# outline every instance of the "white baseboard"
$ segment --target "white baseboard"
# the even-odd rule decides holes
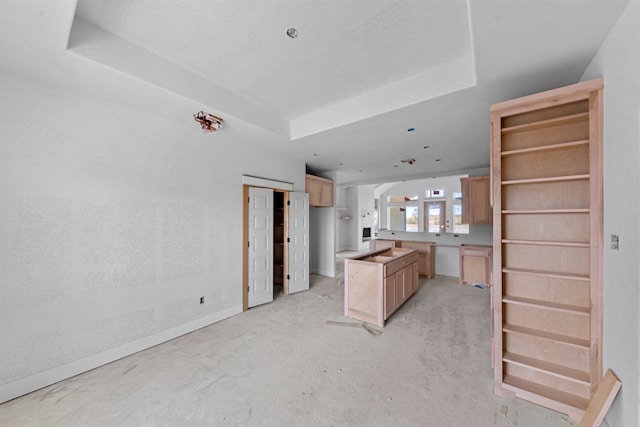
[[[239,305],[175,327],[112,349],[47,370],[0,386],[0,403],[8,401],[42,388],[90,370],[170,340],[238,314],[242,312],[242,306]]]
[[[310,273],[314,274],[323,275],[321,276],[331,277],[331,278],[335,277],[335,268],[334,270],[324,269],[310,269]]]

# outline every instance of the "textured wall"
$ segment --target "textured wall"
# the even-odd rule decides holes
[[[261,141],[249,141],[250,136],[202,133],[188,115],[180,123],[99,99],[77,95],[0,72],[0,282],[0,401],[57,379],[173,336],[241,311],[242,201],[241,174],[248,173],[296,183],[297,191],[304,187],[304,164],[297,165],[276,152],[260,148]],[[205,296],[205,304],[199,305],[199,297]]]
[[[607,419],[610,426],[638,426],[640,422],[640,318],[638,309],[640,305],[640,268],[638,261],[640,250],[640,201],[637,196],[640,177],[638,166],[640,162],[640,58],[638,54],[640,47],[640,0],[632,0],[609,35],[583,76],[582,80],[604,77],[604,277],[604,328],[603,357],[604,369],[611,368],[620,378],[623,385],[620,393],[610,409]],[[614,251],[609,248],[609,238],[612,233],[620,236],[620,251]]]

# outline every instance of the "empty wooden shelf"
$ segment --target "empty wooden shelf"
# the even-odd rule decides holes
[[[602,166],[602,78],[493,105],[491,109],[491,172],[494,232],[492,308],[494,331],[493,363],[495,371],[495,393],[501,396],[504,391],[580,419],[602,376],[602,241],[603,237]]]

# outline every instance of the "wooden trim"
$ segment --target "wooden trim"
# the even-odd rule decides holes
[[[596,390],[603,372],[602,357],[603,321],[602,317],[603,309],[602,297],[603,289],[603,259],[604,237],[603,214],[603,114],[602,85],[599,90],[592,93],[589,102],[590,124],[589,130],[590,172],[590,230],[591,246],[590,253],[591,297],[592,313],[590,329],[592,346],[591,351],[593,368],[592,373],[592,396]]]
[[[493,211],[493,259],[492,296],[491,311],[493,319],[493,343],[494,347],[492,364],[494,368],[494,393],[502,397],[503,369],[502,357],[503,339],[502,329],[503,325],[502,303],[503,285],[502,262],[502,246],[501,242],[502,230],[502,191],[501,168],[502,137],[501,128],[501,118],[499,114],[491,111],[492,137],[492,151],[491,156],[492,164],[490,173],[492,189],[491,188]]]
[[[249,236],[248,230],[249,208],[249,185],[243,185],[243,227],[242,250],[243,255],[242,294],[242,303],[243,311],[248,311],[248,248],[247,244]]]
[[[250,175],[242,175],[242,184],[248,186],[255,187],[270,188],[276,190],[293,191],[293,183],[252,176]]]
[[[283,214],[284,218],[283,237],[284,241],[283,258],[283,292],[285,295],[289,295],[289,281],[288,277],[289,269],[289,242],[287,241],[289,234],[289,191],[282,191],[284,194],[284,212]]]
[[[541,109],[560,104],[564,104],[588,98],[591,91],[601,90],[604,86],[604,78],[599,78],[589,81],[587,81],[526,96],[494,104],[490,108],[490,113],[497,113],[500,117],[503,112],[508,110],[509,114],[517,114],[535,109]]]
[[[621,387],[621,382],[610,368],[606,373],[589,404],[579,425],[581,427],[596,427],[600,426],[607,412]]]

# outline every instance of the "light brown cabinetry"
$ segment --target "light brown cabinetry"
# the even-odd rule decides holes
[[[397,243],[398,247],[410,249],[416,249],[418,252],[418,268],[419,276],[424,278],[431,279],[435,273],[435,242],[426,242],[416,241],[402,240]]]
[[[396,247],[396,241],[394,240],[380,239],[374,239],[369,242],[369,250],[372,251],[376,251],[384,249]]]
[[[460,284],[470,284],[468,285],[478,284],[491,285],[492,281],[491,277],[492,269],[492,246],[460,245]]]
[[[506,392],[578,418],[582,415],[602,376],[602,241],[603,237],[602,166],[602,96],[603,80],[598,79],[498,104],[491,107],[493,204],[494,208],[494,268],[493,287],[495,392],[500,395]]]
[[[306,174],[306,191],[309,195],[309,206],[316,207],[330,207],[334,205],[334,182],[328,179]]]
[[[377,250],[394,247],[402,248],[415,249],[418,251],[418,271],[420,277],[430,279],[435,275],[435,242],[400,240],[376,239],[370,241],[370,250]]]
[[[411,296],[418,290],[418,254],[416,250],[396,248],[390,248],[371,252],[351,258],[345,260],[345,293],[344,312],[345,316],[370,323],[384,328],[385,321]]]
[[[461,178],[462,202],[462,224],[492,224],[493,220],[493,214],[490,202],[490,176],[478,176],[474,177]]]

